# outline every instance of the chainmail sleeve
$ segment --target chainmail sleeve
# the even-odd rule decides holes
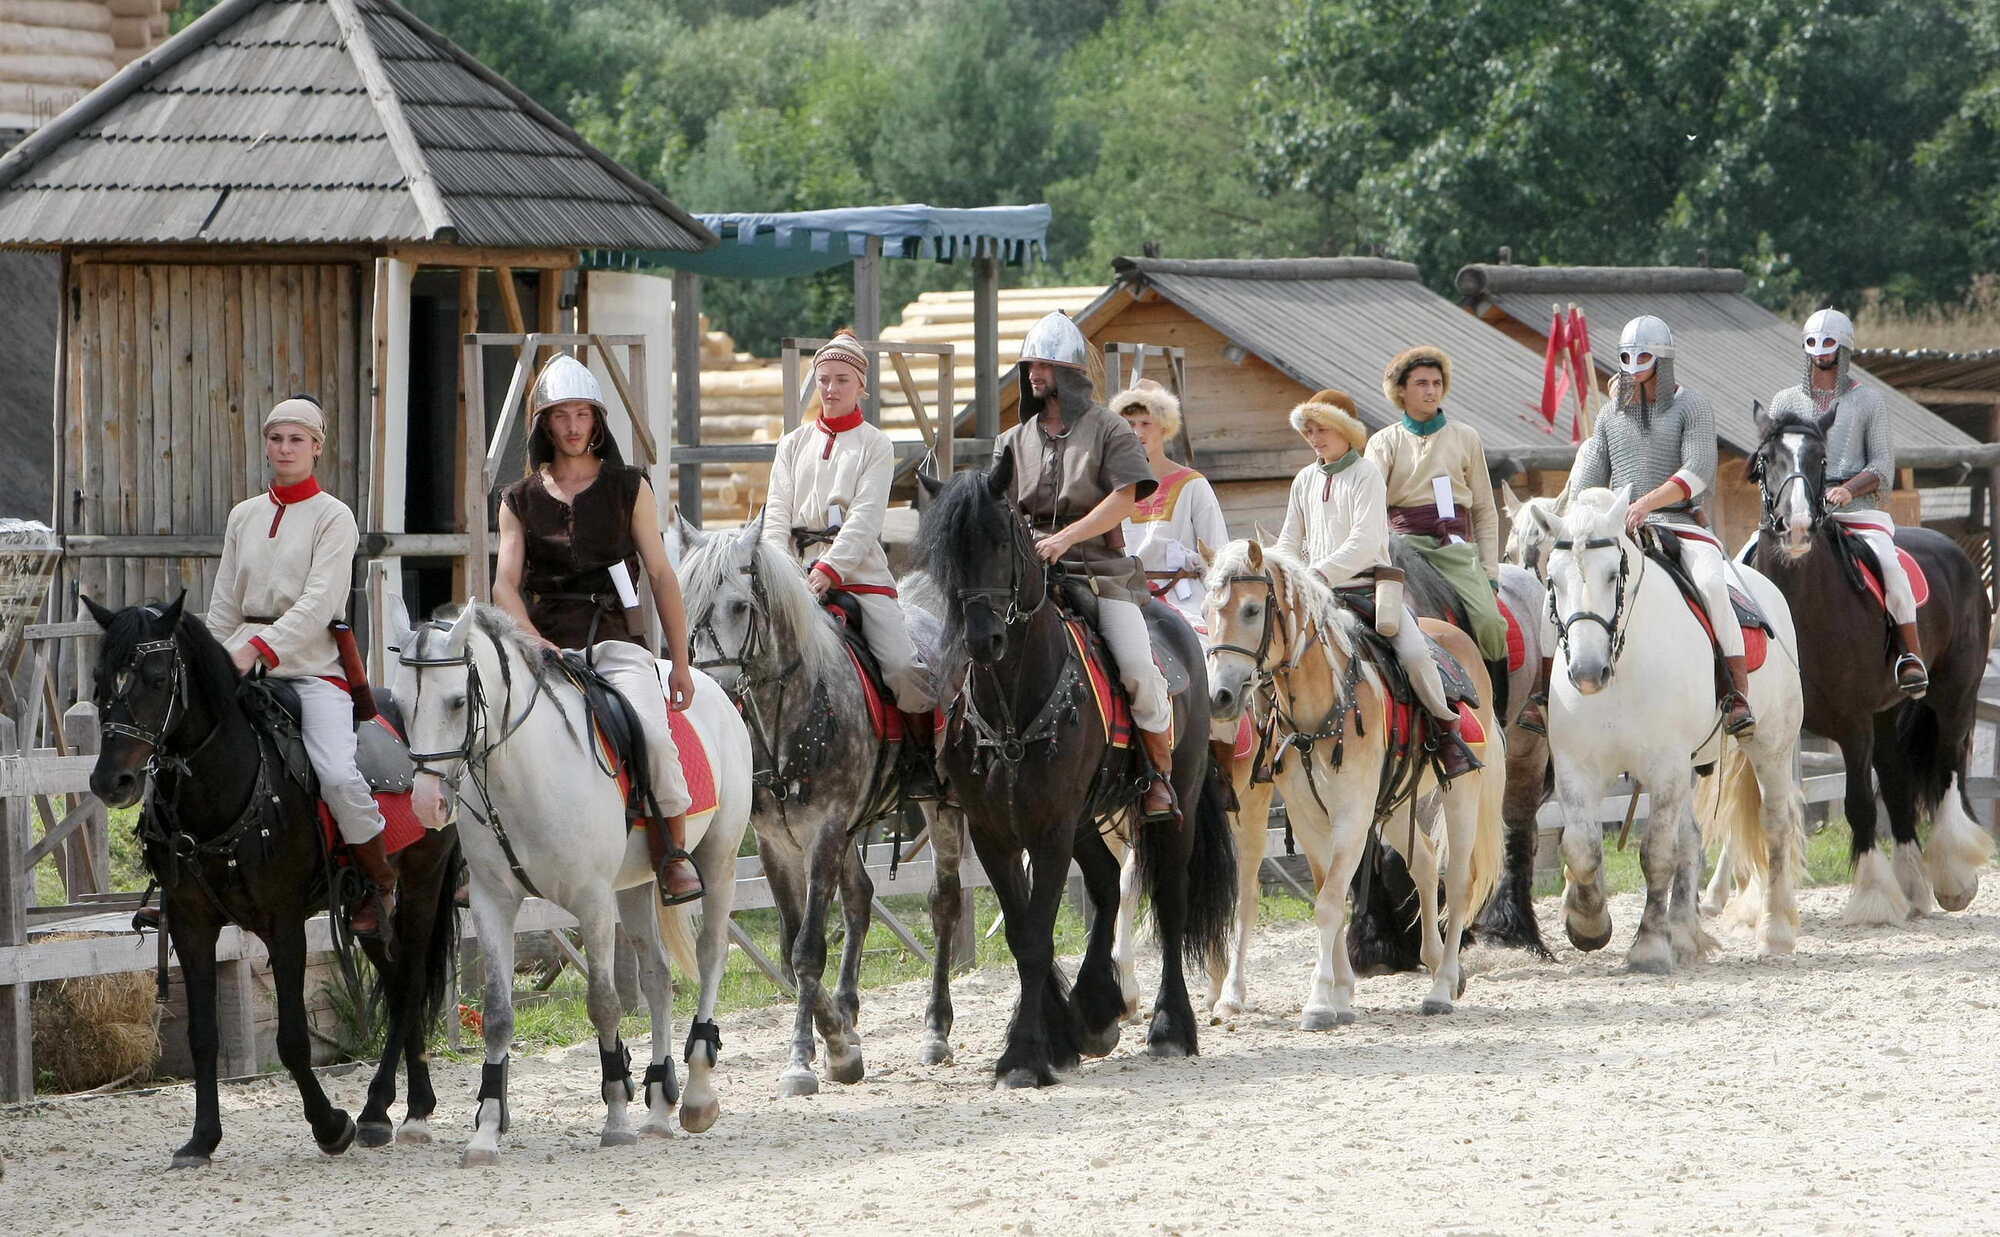
[[[1607,418],[1613,409],[1608,401],[1600,410],[1591,436],[1579,448],[1571,469],[1564,493],[1564,505],[1584,490],[1606,486],[1610,478],[1608,445],[1606,435]]]
[[[1886,493],[1893,488],[1895,476],[1895,459],[1892,428],[1889,411],[1877,393],[1869,391],[1871,408],[1864,438],[1864,446],[1866,458],[1865,470],[1876,474],[1880,479],[1880,492]]]
[[[1705,397],[1684,388],[1679,395],[1688,402],[1683,414],[1681,441],[1681,471],[1688,475],[1688,481],[1699,479],[1699,486],[1690,485],[1691,497],[1696,497],[1714,488],[1718,451],[1713,409]]]

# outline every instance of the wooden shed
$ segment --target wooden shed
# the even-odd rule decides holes
[[[298,391],[316,394],[330,415],[321,483],[356,509],[369,555],[432,565],[416,595],[438,601],[456,591],[449,556],[465,571],[473,543],[460,499],[486,425],[485,408],[468,430],[466,333],[560,331],[588,312],[573,271],[584,248],[699,249],[714,243],[707,228],[391,0],[224,0],[183,32],[124,69],[0,160],[0,248],[55,250],[62,265],[52,524],[63,535],[71,584],[114,606],[188,587],[194,604],[204,603],[228,508],[266,484],[257,429],[270,404]],[[665,438],[666,392],[659,392],[656,436]]]

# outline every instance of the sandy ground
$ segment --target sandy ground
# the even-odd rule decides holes
[[[956,1065],[916,1065],[922,991],[916,984],[865,995],[866,1081],[809,1099],[776,1100],[784,1011],[760,1010],[724,1022],[723,1119],[711,1133],[600,1151],[596,1069],[590,1046],[514,1060],[511,1128],[498,1169],[459,1169],[477,1069],[443,1067],[437,1145],[322,1156],[312,1147],[288,1083],[224,1088],[225,1138],[213,1167],[193,1174],[164,1171],[192,1116],[192,1091],[54,1103],[0,1114],[0,1230],[22,1233],[843,1232],[1117,1233],[1160,1232],[1868,1232],[1988,1231],[1999,1209],[2000,880],[1990,873],[1972,909],[1891,931],[1836,928],[1843,889],[1807,892],[1798,956],[1757,961],[1746,936],[1726,933],[1719,959],[1668,980],[1621,975],[1620,957],[1637,917],[1637,895],[1616,898],[1614,950],[1543,965],[1484,950],[1457,1015],[1417,1017],[1424,984],[1414,976],[1363,981],[1358,1026],[1318,1035],[1294,1030],[1315,946],[1306,924],[1268,930],[1256,952],[1251,1014],[1205,1031],[1199,1060],[1156,1061],[1137,1054],[1137,1035],[1057,1088],[1031,1094],[992,1092],[988,1074],[1013,994],[1012,972],[985,972],[959,981]],[[331,1080],[335,1102],[358,1111],[366,1079],[358,1073]]]

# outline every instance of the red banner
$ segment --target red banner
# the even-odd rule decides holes
[[[1573,422],[1572,441],[1582,441],[1584,423],[1588,415],[1588,403],[1597,391],[1586,318],[1580,308],[1573,304],[1569,308],[1566,337],[1578,411]]]
[[[1568,324],[1561,310],[1558,306],[1553,313],[1545,355],[1544,379],[1540,402],[1540,413],[1552,430],[1560,408],[1571,381],[1569,356]]]

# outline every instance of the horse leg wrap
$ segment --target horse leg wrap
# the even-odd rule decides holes
[[[680,1091],[675,1069],[669,1059],[660,1063],[648,1065],[643,1078],[643,1083],[646,1090],[648,1108],[652,1103],[652,1088],[656,1086],[661,1088],[665,1103],[669,1106],[679,1103]]]
[[[622,1084],[626,1101],[630,1102],[636,1094],[631,1078],[631,1056],[629,1048],[620,1040],[616,1041],[613,1048],[609,1050],[600,1049],[600,1062],[603,1086],[609,1103],[609,1090],[613,1084]]]
[[[507,1132],[509,1125],[509,1115],[506,1096],[509,1059],[504,1057],[500,1063],[489,1063],[482,1066],[481,1079],[475,1107],[475,1129],[477,1124],[479,1110],[487,1100],[494,1100],[500,1105],[500,1120],[499,1129],[501,1133]]]
[[[711,1020],[705,1021],[698,1020],[691,1023],[684,1050],[684,1060],[690,1063],[697,1043],[708,1043],[712,1062],[719,1059],[722,1042],[718,1024]]]

